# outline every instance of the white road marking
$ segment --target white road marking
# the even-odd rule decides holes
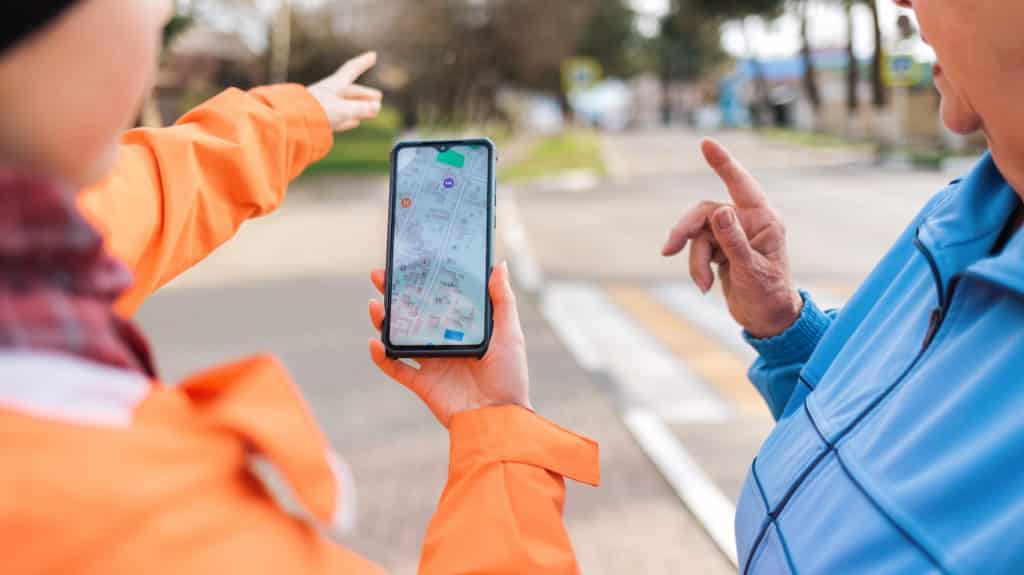
[[[648,409],[628,409],[624,416],[624,422],[641,446],[676,492],[678,496],[700,522],[718,547],[734,566],[738,565],[734,527],[735,507],[689,454],[659,416]]]
[[[745,361],[753,362],[757,353],[741,338],[741,328],[730,315],[722,298],[711,295],[704,296],[693,284],[663,284],[653,288],[652,293],[657,300],[676,314],[692,323],[699,331],[716,339],[720,343]]]
[[[607,362],[598,349],[593,343],[576,316],[577,307],[567,303],[562,300],[573,296],[568,290],[556,290],[552,294],[550,290],[542,296],[540,304],[541,311],[551,328],[558,334],[565,345],[569,348],[578,364],[588,371],[607,370]]]
[[[501,208],[498,229],[509,255],[510,265],[510,271],[520,287],[529,293],[536,294],[540,292],[544,284],[544,278],[542,270],[533,257],[529,247],[526,231],[520,220],[515,192],[509,189],[499,202]]]
[[[691,373],[687,367],[608,299],[597,285],[581,283],[556,283],[548,286],[543,295],[542,310],[552,327],[566,342],[582,366],[606,370],[618,385],[629,405],[646,407],[673,422],[694,421],[722,421],[732,415],[732,408],[711,389]]]
[[[689,321],[703,333],[714,337],[718,342],[744,360],[752,363],[758,355],[741,337],[741,328],[730,315],[723,298],[716,295],[702,295],[693,284],[683,283],[671,283],[657,285],[651,292],[657,300],[678,315]],[[808,290],[821,310],[840,309],[845,303],[831,291],[827,289],[816,289],[811,283]]]
[[[567,346],[580,366],[591,371],[606,371],[625,397],[628,405],[622,417],[625,425],[683,502],[734,566],[738,565],[733,527],[735,508],[689,454],[664,422],[721,421],[732,415],[732,409],[701,381],[693,376],[685,365],[633,322],[596,285],[577,283],[545,284],[543,272],[530,252],[525,229],[520,221],[514,193],[503,197],[501,234],[512,261],[512,274],[520,287],[531,293],[539,294],[541,311],[551,327]],[[714,332],[721,341],[729,341],[720,312],[711,311],[703,320],[694,320],[703,329],[715,325]],[[712,309],[703,299],[700,306],[678,298],[675,304],[696,310]],[[736,339],[736,327],[730,326],[727,331]],[[673,310],[672,295],[663,300]]]
[[[590,191],[597,187],[601,182],[601,178],[591,170],[587,169],[580,170],[571,170],[563,172],[549,179],[544,180],[536,184],[535,188],[543,193],[548,192],[560,192],[577,193]]]

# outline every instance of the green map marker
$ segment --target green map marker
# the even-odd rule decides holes
[[[465,161],[465,157],[461,154],[458,153],[453,150],[447,150],[439,153],[437,160],[440,163],[446,164],[460,169],[464,167]]]

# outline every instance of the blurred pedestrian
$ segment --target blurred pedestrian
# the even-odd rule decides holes
[[[714,262],[732,313],[759,355],[749,374],[778,422],[754,463],[739,503],[735,529],[742,573],[1018,573],[1024,560],[1024,476],[1018,467],[1024,455],[1024,236],[1021,232],[1024,183],[1024,47],[1017,28],[1024,19],[1024,4],[1017,0],[901,0],[897,3],[916,12],[923,35],[939,56],[933,74],[942,97],[941,118],[950,130],[964,135],[983,129],[991,149],[965,178],[955,181],[928,203],[842,311],[821,312],[807,293],[795,290],[790,274],[784,228],[760,184],[717,143],[706,141],[702,152],[729,189],[733,203],[704,202],[685,215],[673,230],[663,253],[673,256],[690,243],[690,274],[703,291],[712,288]]]
[[[231,88],[190,112],[171,128],[127,131],[152,81],[162,28],[174,9],[171,0],[35,0],[6,7],[0,22],[0,436],[0,547],[4,573],[376,573],[377,567],[324,537],[351,523],[355,492],[343,461],[334,454],[283,367],[270,356],[258,356],[208,370],[172,387],[161,384],[146,344],[129,319],[145,298],[229,240],[245,220],[270,212],[281,203],[289,181],[331,149],[334,131],[350,130],[380,112],[381,93],[354,82],[377,61],[374,54],[361,55],[315,86],[276,85],[245,92]],[[562,519],[565,476],[597,484],[597,445],[538,418],[530,409],[525,347],[506,267],[492,274],[490,291],[495,307],[494,340],[484,361],[433,361],[419,371],[371,352],[381,368],[419,394],[451,434],[450,476],[422,550],[421,573],[576,573],[576,563]],[[257,461],[277,469],[304,512],[302,519],[284,512],[250,467]],[[370,309],[379,326],[380,308]]]

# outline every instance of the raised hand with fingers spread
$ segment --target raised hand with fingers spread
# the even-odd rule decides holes
[[[524,337],[519,320],[516,301],[509,279],[507,263],[494,268],[489,281],[489,290],[494,308],[494,330],[488,351],[482,359],[468,358],[434,358],[418,359],[419,369],[401,361],[388,358],[383,343],[378,339],[370,339],[369,346],[371,357],[380,370],[418,395],[441,423],[447,428],[452,416],[464,411],[503,405],[517,405],[532,410],[529,398],[529,379]],[[385,306],[380,300],[372,300],[369,304],[369,314],[374,327],[380,332],[385,316]],[[371,280],[378,291],[384,294],[385,270],[377,269],[371,272]]]
[[[356,80],[376,64],[378,55],[374,52],[368,52],[346,62],[332,75],[308,87],[308,91],[320,102],[334,131],[341,132],[353,129],[359,126],[362,121],[376,117],[381,109],[382,93],[378,90],[357,84]]]
[[[673,228],[662,252],[666,256],[675,256],[691,243],[689,268],[691,276],[703,292],[709,291],[715,282],[711,263],[716,263],[731,315],[752,335],[761,339],[781,334],[799,318],[803,303],[800,295],[793,285],[786,248],[785,228],[777,213],[769,207],[766,197],[758,181],[718,142],[708,139],[702,143],[702,152],[707,162],[726,185],[734,204],[704,201],[688,211]]]

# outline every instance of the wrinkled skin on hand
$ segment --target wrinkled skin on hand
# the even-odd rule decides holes
[[[733,203],[703,201],[684,214],[673,228],[662,252],[665,257],[674,256],[690,244],[689,273],[700,289],[706,294],[714,284],[713,264],[717,265],[718,273],[731,315],[753,336],[763,338],[779,335],[795,322],[802,310],[802,299],[793,284],[786,246],[785,228],[780,217],[770,206],[760,184],[718,143],[710,139],[703,142],[702,151],[707,162],[726,185]]]

